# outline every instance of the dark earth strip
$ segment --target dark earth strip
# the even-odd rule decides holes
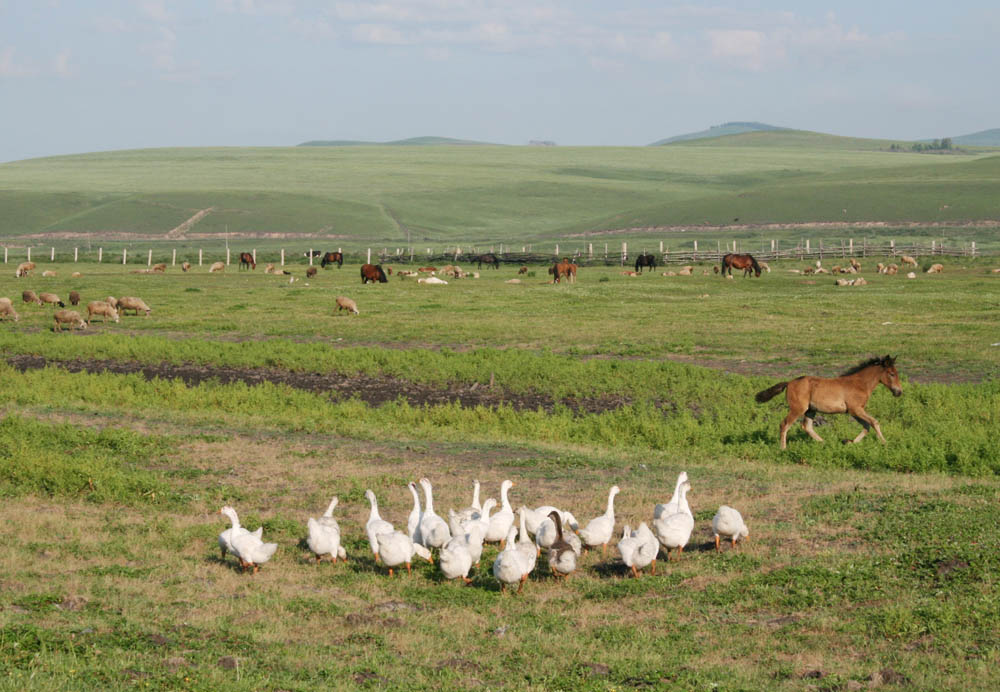
[[[507,405],[519,411],[541,409],[550,413],[558,403],[578,413],[599,413],[618,409],[632,403],[629,398],[616,396],[569,398],[558,400],[536,393],[515,393],[477,384],[428,385],[387,376],[349,375],[334,373],[303,373],[263,368],[238,368],[219,366],[178,365],[166,363],[155,365],[124,361],[96,360],[52,360],[36,355],[12,355],[5,358],[10,365],[21,372],[53,366],[73,372],[131,374],[140,374],[147,379],[179,379],[190,386],[213,381],[225,384],[242,382],[250,386],[268,382],[315,393],[331,393],[344,400],[356,396],[370,406],[379,406],[402,398],[412,406],[434,405],[457,403],[466,408],[479,406],[492,407]]]

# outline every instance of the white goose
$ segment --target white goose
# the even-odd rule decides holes
[[[733,547],[736,547],[737,540],[748,540],[749,532],[740,512],[734,508],[722,504],[713,519],[712,524],[716,549],[721,552],[720,541],[720,535],[731,539]]]
[[[411,571],[411,564],[414,554],[432,563],[431,553],[425,547],[412,541],[407,534],[399,531],[391,531],[377,534],[376,543],[382,562],[388,567],[389,577],[393,576],[393,569],[404,563],[409,574]]]
[[[228,517],[231,522],[231,527],[221,532],[218,537],[218,543],[220,548],[222,560],[227,553],[235,554],[232,544],[232,538],[243,533],[248,533],[247,529],[241,526],[236,512],[234,508],[230,506],[225,506],[220,509],[220,513]],[[259,539],[262,535],[262,527],[259,527],[255,533]]]
[[[640,570],[652,564],[652,572],[655,576],[655,560],[660,547],[656,538],[645,523],[644,521],[636,531],[631,531],[629,526],[625,526],[622,538],[617,545],[624,563],[631,571],[634,577],[638,578]]]
[[[407,528],[407,532],[413,542],[423,544],[420,528],[420,524],[423,514],[421,510],[419,495],[415,483],[409,482],[408,487],[413,497],[414,504],[408,517]]]
[[[513,482],[509,480],[504,480],[501,485],[501,508],[490,518],[490,522],[484,540],[487,542],[495,542],[499,541],[503,547],[507,536],[514,523],[514,513],[509,501],[508,494],[509,489],[513,487]]]
[[[456,513],[459,517],[459,521],[463,523],[477,518],[481,515],[482,509],[480,502],[480,491],[481,485],[478,480],[474,480],[472,502],[470,506]]]
[[[380,554],[377,536],[380,534],[391,534],[394,530],[392,524],[382,519],[379,514],[377,502],[374,492],[369,489],[364,493],[371,505],[370,515],[365,528],[371,549],[375,557],[376,562],[378,562]]]
[[[452,538],[447,522],[435,513],[433,506],[433,494],[431,482],[426,478],[422,478],[420,482],[425,494],[425,503],[423,512],[419,525],[422,544],[428,548],[441,548]]]
[[[516,548],[516,537],[517,531],[512,525],[505,538],[505,548],[497,556],[493,564],[493,574],[501,582],[501,592],[505,591],[506,586],[518,583],[518,594],[523,588],[524,582],[527,580],[530,570],[528,561],[524,554]]]
[[[613,537],[615,520],[614,515],[614,498],[621,491],[616,484],[610,489],[607,508],[604,514],[589,521],[586,527],[582,528],[578,532],[585,546],[595,548],[599,545],[602,546],[602,556],[606,554],[607,545]]]
[[[676,482],[674,493],[669,502],[665,504],[657,504],[654,509],[653,519],[656,520],[669,515],[674,514],[680,511],[679,500],[679,494],[680,488],[683,483],[688,481],[688,474],[683,470],[679,475]]]
[[[526,557],[530,566],[529,573],[534,570],[539,552],[537,547],[530,537],[527,530],[525,517],[527,508],[523,507],[519,509],[519,526],[520,530],[516,548]]]
[[[577,558],[579,554],[579,549],[575,549],[568,541],[564,540],[564,534],[558,512],[554,510],[550,513],[549,518],[556,531],[556,537],[549,548],[548,557],[549,566],[554,576],[568,579],[569,575],[576,569]]]
[[[579,537],[573,533],[567,533],[562,530],[557,531],[556,523],[551,518],[552,511],[562,518],[561,524],[573,530],[577,529],[578,525],[571,513],[558,511],[553,507],[548,514],[538,526],[535,535],[535,542],[539,550],[550,548],[557,539],[559,533],[563,536],[562,540],[568,543],[579,557],[582,551],[582,543]]]
[[[526,523],[529,533],[536,536],[541,527],[546,521],[549,514],[553,511],[557,511],[562,518],[563,523],[568,525],[572,530],[576,531],[579,527],[578,522],[571,512],[566,511],[562,511],[555,507],[551,506],[542,506],[533,510],[526,508]]]
[[[441,550],[439,558],[439,565],[444,576],[449,579],[461,578],[466,584],[472,583],[468,575],[473,563],[478,563],[478,558],[474,559],[472,547],[478,543],[480,555],[482,548],[482,530],[480,526],[474,523],[471,527],[469,533],[452,537]]]
[[[653,529],[657,538],[666,551],[667,559],[670,560],[670,551],[676,548],[680,554],[689,541],[694,525],[694,519],[687,501],[686,496],[691,487],[689,481],[684,481],[679,490],[680,494],[679,499],[680,511],[670,515],[664,516],[654,521]]]
[[[307,525],[309,534],[307,540],[310,550],[315,554],[317,564],[322,560],[322,556],[329,554],[335,564],[338,558],[346,560],[346,551],[341,545],[341,534],[338,521],[331,516],[339,501],[337,497],[333,497],[327,509],[319,519],[309,518]]]
[[[259,528],[257,532],[249,532],[233,535],[231,539],[234,554],[239,558],[242,569],[254,568],[252,573],[256,574],[260,566],[270,560],[278,547],[276,543],[264,543],[261,538],[262,532]]]

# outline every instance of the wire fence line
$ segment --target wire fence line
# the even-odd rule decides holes
[[[765,240],[761,250],[747,253],[741,242],[717,242],[715,247],[698,247],[698,241],[694,241],[690,250],[664,250],[662,242],[658,251],[649,251],[644,247],[638,252],[631,252],[625,242],[612,253],[607,243],[595,252],[593,244],[564,251],[556,244],[553,251],[533,251],[531,245],[522,245],[520,252],[512,251],[509,244],[480,247],[472,245],[451,247],[436,252],[429,248],[419,252],[414,248],[369,248],[354,252],[337,249],[348,263],[387,263],[425,265],[444,263],[471,263],[486,266],[494,263],[513,265],[550,264],[565,257],[582,266],[622,266],[634,263],[637,254],[653,254],[658,264],[718,263],[728,252],[751,254],[760,261],[798,260],[803,261],[873,257],[891,258],[906,255],[917,257],[935,256],[971,258],[995,254],[977,249],[975,242],[957,245],[936,241],[921,243],[869,242],[865,240],[856,243],[853,239],[832,243],[821,241],[815,245],[809,240],[781,249],[779,241],[771,240],[769,250]],[[239,260],[241,252],[230,249],[163,248],[139,250],[125,248],[107,249],[99,248],[14,247],[3,245],[3,263],[38,262],[96,262],[153,266],[159,264],[174,266],[186,262],[194,266],[210,265],[221,260],[227,265]],[[294,264],[320,264],[325,251],[314,249],[271,249],[258,253],[256,248],[247,249],[256,263],[269,263],[279,266]]]

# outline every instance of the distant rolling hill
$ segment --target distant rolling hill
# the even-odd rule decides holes
[[[423,136],[394,141],[380,142],[349,140],[313,140],[302,143],[296,146],[422,146],[445,145],[490,145],[492,143],[443,137]]]
[[[718,137],[751,132],[772,131],[779,131],[789,129],[757,122],[729,122],[719,125],[710,127],[709,129],[697,132],[679,135],[653,142],[650,146],[657,146],[684,141]]]
[[[1000,128],[995,128],[974,133],[952,137],[952,143],[961,146],[1000,146]]]

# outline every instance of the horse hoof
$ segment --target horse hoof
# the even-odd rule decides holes
[[[842,444],[847,445],[852,443],[854,441],[850,439],[842,439]]]

